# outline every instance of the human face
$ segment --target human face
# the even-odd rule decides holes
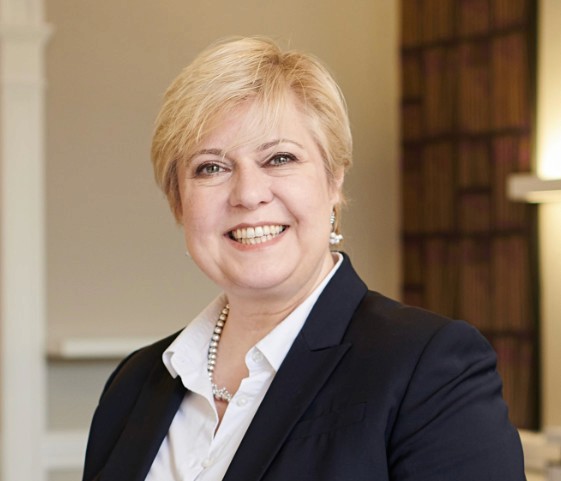
[[[264,298],[274,296],[296,301],[303,300],[332,268],[333,262],[329,248],[330,214],[339,197],[342,175],[329,182],[320,151],[309,130],[306,117],[297,109],[295,100],[290,96],[277,127],[268,132],[257,132],[255,119],[259,112],[253,102],[246,102],[230,112],[202,142],[179,173],[183,225],[187,249],[201,270],[231,296],[256,297]]]

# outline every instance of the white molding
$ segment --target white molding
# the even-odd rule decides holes
[[[68,469],[74,469],[81,470],[83,467],[88,435],[87,431],[77,430],[70,430],[66,431],[52,431],[48,432],[45,439],[43,465],[44,469],[50,471]]]
[[[50,359],[73,360],[108,360],[121,359],[139,348],[156,342],[159,339],[148,337],[117,337],[95,338],[65,338],[48,347],[48,355]]]

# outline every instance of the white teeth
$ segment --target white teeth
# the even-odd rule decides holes
[[[285,230],[285,227],[281,225],[266,225],[262,226],[241,228],[235,230],[230,233],[230,237],[243,244],[250,245],[254,245],[271,240]]]

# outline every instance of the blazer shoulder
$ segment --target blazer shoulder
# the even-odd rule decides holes
[[[421,308],[409,306],[373,291],[368,291],[356,309],[351,326],[351,332],[355,332],[364,340],[373,339],[382,339],[387,343],[401,343],[409,341],[424,344],[441,329],[452,324],[466,324],[460,321],[455,321],[449,318]]]
[[[403,370],[402,374],[408,373],[407,377],[413,374],[418,362],[423,359],[433,346],[448,346],[466,353],[468,358],[482,356],[490,358],[492,362],[496,362],[496,356],[489,342],[475,327],[464,321],[456,320],[419,308],[406,305],[375,292],[369,291],[357,308],[345,337],[347,341],[351,342],[359,356],[371,359]]]
[[[131,389],[136,392],[140,389],[155,366],[162,363],[162,356],[164,352],[178,335],[181,331],[175,333],[152,344],[141,348],[131,353],[120,362],[108,379],[103,390],[101,398],[103,398],[114,390],[122,387],[132,394]]]

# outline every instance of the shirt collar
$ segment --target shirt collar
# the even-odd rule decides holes
[[[174,378],[181,374],[183,376],[186,370],[200,372],[200,366],[204,364],[204,372],[206,373],[207,350],[209,342],[215,326],[216,320],[227,301],[224,293],[220,294],[198,315],[183,330],[163,353],[162,359],[164,364],[170,373]]]

